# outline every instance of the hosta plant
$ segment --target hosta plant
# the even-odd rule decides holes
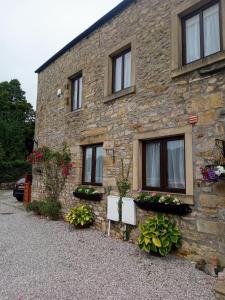
[[[82,205],[82,206],[74,208],[69,209],[69,210],[65,218],[70,224],[75,226],[76,227],[81,227],[79,228],[87,227],[91,226],[93,223],[95,219],[94,215],[90,206],[86,205]]]
[[[162,214],[158,214],[156,217],[152,217],[147,220],[145,224],[140,225],[139,229],[141,233],[138,239],[138,244],[141,249],[149,253],[153,253],[158,254],[162,256],[165,256],[171,252],[175,248],[179,248],[181,245],[181,233],[179,229],[176,225],[175,221],[169,219]]]

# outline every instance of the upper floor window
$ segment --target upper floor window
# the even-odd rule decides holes
[[[195,11],[182,19],[183,33],[183,63],[187,64],[215,53],[221,51],[221,33],[220,10],[220,3],[214,1],[213,5],[211,4],[203,7],[196,11]]]
[[[72,111],[74,111],[80,109],[82,105],[82,75],[80,74],[72,79],[71,80],[71,92],[72,90],[71,98],[72,96],[71,107]]]
[[[88,146],[84,147],[83,164],[83,183],[86,184],[98,185],[102,185],[103,171],[103,147],[101,143],[100,145],[96,145]]]
[[[113,73],[113,93],[118,92],[131,86],[131,48],[129,48],[113,58],[113,67],[112,65]]]
[[[184,136],[167,138],[148,141],[144,141],[142,146],[143,152],[143,164],[142,168],[143,172],[143,189],[158,191],[173,192],[179,192],[184,193],[186,188],[185,179],[185,159]]]

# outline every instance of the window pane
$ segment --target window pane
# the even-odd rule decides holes
[[[186,28],[186,63],[189,63],[198,59],[200,59],[200,19],[199,15],[197,15],[193,17],[187,20],[186,20],[185,24]]]
[[[124,59],[124,88],[127,88],[131,86],[131,52],[129,52],[125,54]]]
[[[168,163],[168,187],[170,188],[183,189],[185,188],[185,182],[184,161],[184,140],[178,140],[176,141],[168,141],[167,143]]]
[[[82,104],[82,92],[83,86],[82,81],[82,77],[80,77],[79,80],[79,99],[78,108],[81,108]]]
[[[146,145],[146,186],[153,187],[160,187],[160,143],[152,143]]]
[[[85,153],[85,176],[84,181],[87,182],[91,182],[92,165],[92,148],[86,148]]]
[[[115,79],[115,92],[120,91],[122,88],[122,57],[118,57],[115,61],[115,76],[114,81]]]
[[[103,171],[103,148],[101,145],[100,147],[96,147],[96,165],[95,182],[98,183],[102,183]]]
[[[73,94],[72,105],[72,109],[75,110],[77,109],[77,104],[78,88],[78,82],[79,81],[75,80],[73,82],[73,88],[72,86],[73,90]]]
[[[220,51],[220,37],[219,16],[219,6],[220,5],[216,4],[203,12],[204,32],[204,36],[205,56],[215,53],[219,51]]]

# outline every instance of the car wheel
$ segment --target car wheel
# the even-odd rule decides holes
[[[20,202],[24,201],[23,200],[23,197],[21,197],[17,196],[16,199]]]

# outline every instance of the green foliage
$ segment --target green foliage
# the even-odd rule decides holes
[[[70,169],[72,168],[71,159],[71,155],[66,146],[64,145],[62,151],[54,151],[47,147],[43,147],[36,150],[31,153],[28,158],[29,161],[34,164],[39,163],[39,168],[43,177],[43,181],[46,193],[48,198],[54,199],[58,202],[59,196],[65,185],[66,179],[69,174]]]
[[[27,211],[32,211],[36,214],[38,215],[42,215],[48,217],[53,220],[57,220],[60,218],[61,208],[61,204],[58,202],[54,201],[54,199],[51,199],[49,198],[44,201],[33,201],[27,205]]]
[[[82,187],[77,187],[75,191],[75,192],[84,193],[88,195],[90,195],[98,193],[94,188]]]
[[[76,226],[77,227],[88,227],[92,225],[95,219],[94,215],[90,206],[86,205],[82,205],[82,206],[74,208],[69,209],[69,210],[66,216],[66,220],[71,224]]]
[[[46,216],[53,220],[58,220],[60,217],[61,210],[61,206],[60,202],[54,200],[54,199],[49,198],[45,200],[41,206],[40,210],[42,215]]]
[[[161,195],[157,193],[153,192],[147,193],[149,192],[141,192],[137,198],[136,200],[141,201],[148,201],[152,203],[162,203],[167,205],[168,204],[180,205],[182,202],[178,199],[175,197],[168,194],[166,195]]]
[[[31,168],[30,164],[28,162],[21,160],[16,160],[11,162],[9,161],[0,161],[0,183],[13,182],[24,176],[32,171]]]
[[[31,202],[27,205],[26,209],[29,213],[29,211],[33,211],[35,214],[40,215],[42,214],[42,207],[44,204],[44,202],[42,201],[36,201],[36,200]]]
[[[18,80],[14,79],[9,82],[1,82],[0,85],[0,136],[1,146],[3,150],[5,157],[8,161],[13,161],[19,159],[24,159],[28,153],[32,150],[33,144],[32,140],[34,134],[35,114],[31,104],[28,103],[25,97],[25,92],[21,90],[21,86]]]
[[[5,152],[2,145],[1,144],[0,142],[0,164],[5,158]]]
[[[175,222],[170,220],[163,215],[159,213],[157,216],[148,219],[145,224],[140,225],[140,231],[141,233],[138,239],[138,244],[141,249],[149,253],[158,253],[162,256],[166,256],[168,254],[172,251],[174,247],[179,248],[181,245],[181,233]]]

